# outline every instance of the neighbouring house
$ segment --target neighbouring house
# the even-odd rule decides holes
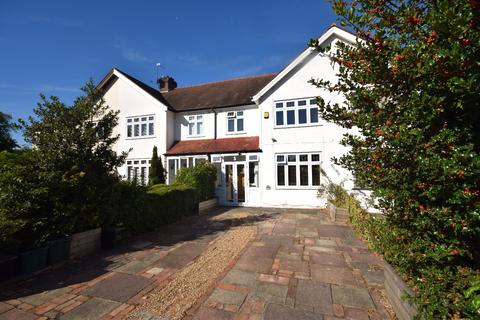
[[[329,56],[308,47],[279,73],[254,76],[184,87],[178,86],[172,77],[166,76],[159,79],[159,88],[155,89],[117,68],[113,68],[98,85],[104,90],[106,103],[112,108],[120,111],[117,132],[121,136],[116,146],[117,151],[131,151],[125,164],[120,170],[120,174],[127,179],[136,179],[145,183],[148,176],[149,164],[153,146],[157,146],[166,170],[167,183],[171,183],[178,171],[202,161],[209,161],[217,165],[216,193],[222,205],[305,207],[324,207],[327,200],[317,196],[319,185],[330,179],[337,183],[342,182],[347,189],[353,188],[351,173],[333,164],[331,157],[343,155],[347,150],[339,143],[345,130],[319,117],[316,96],[332,101],[342,101],[340,96],[318,88],[307,82],[313,78],[336,79],[336,67]],[[319,39],[322,46],[335,46],[337,41],[354,43],[355,35],[333,24]]]

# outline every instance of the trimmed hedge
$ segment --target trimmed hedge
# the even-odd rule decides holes
[[[193,167],[185,168],[181,169],[174,179],[173,185],[178,186],[187,186],[195,189],[197,196],[198,201],[202,201],[210,199],[214,197],[215,189],[215,183],[217,174],[217,170],[215,165],[207,162],[203,162]]]
[[[198,203],[196,199],[196,194],[194,188],[183,186],[179,186],[155,185],[149,188],[129,183],[123,182],[118,184],[112,203],[112,215],[116,224],[121,223],[130,234],[138,234],[153,230],[164,224],[175,222],[183,217],[198,213]]]

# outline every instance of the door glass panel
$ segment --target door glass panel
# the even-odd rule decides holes
[[[244,169],[244,165],[242,164],[237,164],[237,188],[238,202],[245,202],[245,189],[244,178],[245,174]]]
[[[226,183],[226,200],[230,202],[233,202],[233,196],[234,192],[233,187],[233,165],[225,165]]]

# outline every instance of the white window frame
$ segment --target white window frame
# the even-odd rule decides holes
[[[227,112],[226,123],[226,133],[230,135],[233,134],[242,134],[246,132],[245,127],[245,111],[241,110],[237,110],[239,111],[229,111]],[[243,120],[243,128],[242,130],[238,130],[238,124],[239,120]],[[234,128],[233,126],[233,131],[229,131],[229,122],[233,120]]]
[[[199,137],[204,136],[205,125],[204,124],[204,115],[202,114],[197,114],[195,115],[187,115],[186,118],[188,123],[187,126],[187,136],[190,137]],[[190,132],[190,128],[192,128],[192,133]],[[201,126],[199,128],[199,124],[200,122]]]
[[[275,176],[276,188],[279,189],[317,189],[320,187],[321,179],[321,152],[297,152],[293,153],[283,153],[274,155],[275,165],[274,172]],[[300,185],[300,166],[306,165],[308,169],[308,173],[307,177],[308,183],[307,185]],[[289,185],[288,166],[293,166],[294,164],[296,170],[295,175],[296,185]],[[312,168],[317,165],[319,166],[319,178],[318,185],[313,184]],[[285,185],[279,185],[278,183],[278,166],[283,166],[284,174],[284,179]],[[304,156],[308,156],[306,161],[300,161],[300,156]],[[291,158],[295,157],[295,161],[289,160],[289,155]],[[313,160],[314,157],[318,157],[318,160]]]
[[[125,136],[129,139],[134,139],[151,138],[155,137],[155,115],[151,114],[150,115],[132,116],[126,118],[126,127]],[[138,128],[138,134],[135,136],[136,128]],[[143,126],[145,126],[145,134],[143,134]]]
[[[294,99],[284,100],[280,100],[274,101],[273,105],[274,123],[274,128],[285,128],[300,127],[319,126],[321,125],[318,112],[318,107],[315,97],[309,97],[307,98]],[[306,123],[299,123],[300,114],[300,110],[306,110]],[[288,118],[287,116],[289,111],[294,113],[294,124],[287,124]],[[317,121],[312,123],[312,117],[311,115],[312,109],[317,109]],[[283,117],[283,124],[277,124],[277,112],[281,113]],[[304,103],[304,105],[300,105]]]
[[[150,169],[151,161],[150,159],[128,159],[126,162],[126,167],[127,173],[125,177],[126,180],[131,181],[136,180],[138,184],[146,185],[148,184],[149,174]]]

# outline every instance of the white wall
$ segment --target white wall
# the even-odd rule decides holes
[[[310,190],[300,189],[280,189],[276,187],[276,171],[274,155],[278,153],[297,152],[320,152],[321,167],[334,182],[344,184],[347,189],[352,187],[351,177],[349,172],[333,164],[331,158],[345,153],[347,149],[339,144],[345,130],[334,124],[325,121],[321,119],[318,126],[300,127],[274,128],[275,112],[274,104],[276,100],[281,100],[321,96],[328,101],[340,100],[338,96],[310,85],[308,81],[313,78],[322,78],[335,81],[336,77],[330,58],[315,52],[287,76],[285,80],[280,83],[264,96],[260,104],[260,112],[270,112],[270,119],[262,119],[261,146],[263,152],[260,170],[262,179],[260,180],[262,205],[271,206],[323,207],[326,203],[326,199],[317,197],[318,191],[314,186]],[[321,176],[321,183],[327,183],[325,176]]]
[[[171,124],[173,119],[170,111],[162,104],[120,74],[119,77],[106,91],[104,97],[107,105],[114,110],[119,110],[119,124],[115,129],[114,134],[120,134],[120,138],[115,146],[115,151],[118,153],[131,150],[128,155],[128,159],[150,159],[152,155],[152,149],[155,144],[157,146],[159,155],[163,155],[166,151],[169,140],[172,140],[173,132],[172,128],[170,135],[167,135],[167,116]],[[155,115],[155,137],[133,138],[127,138],[127,123],[126,118],[133,116],[140,116],[144,115]],[[126,165],[119,169],[120,175],[126,175]]]

